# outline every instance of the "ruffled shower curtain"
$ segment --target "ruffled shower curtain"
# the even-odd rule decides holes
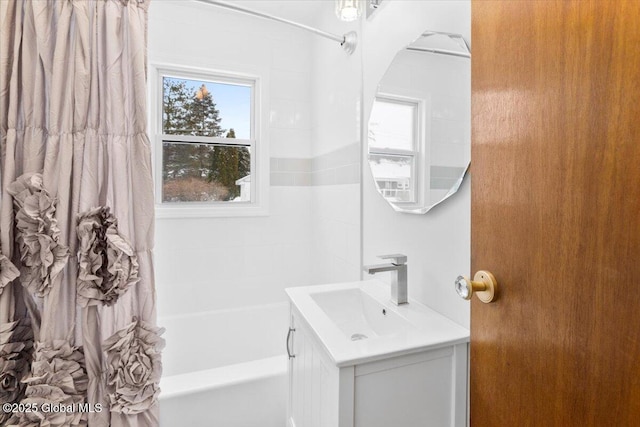
[[[146,131],[146,32],[148,0],[10,0],[4,6],[0,44],[0,159],[1,175],[0,230],[0,404],[0,426],[122,426],[141,427],[158,425],[158,386],[161,370],[160,355],[164,342],[156,325],[155,298],[152,257],[154,215],[150,147]]]

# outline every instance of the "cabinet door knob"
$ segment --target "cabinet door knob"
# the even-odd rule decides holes
[[[493,274],[487,271],[481,270],[474,275],[474,279],[472,280],[465,276],[458,276],[455,282],[455,288],[457,293],[465,300],[470,300],[473,294],[476,294],[481,301],[485,303],[493,302],[496,296],[498,284]]]

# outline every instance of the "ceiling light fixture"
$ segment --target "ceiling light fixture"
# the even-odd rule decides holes
[[[338,18],[344,21],[348,22],[357,20],[361,14],[361,9],[359,4],[359,0],[335,0],[336,7],[335,11]]]

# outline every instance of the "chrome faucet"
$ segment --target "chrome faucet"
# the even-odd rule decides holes
[[[374,274],[388,271],[392,272],[391,279],[391,301],[397,305],[408,303],[407,264],[406,266],[407,256],[402,254],[392,254],[377,256],[382,259],[388,259],[392,260],[390,263],[366,266],[362,269],[369,274]]]

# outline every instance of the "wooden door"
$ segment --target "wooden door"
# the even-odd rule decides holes
[[[640,1],[595,0],[563,1],[472,1],[472,271],[483,269],[493,272],[501,286],[498,300],[487,305],[474,298],[471,309],[471,426],[534,426],[640,426]]]

